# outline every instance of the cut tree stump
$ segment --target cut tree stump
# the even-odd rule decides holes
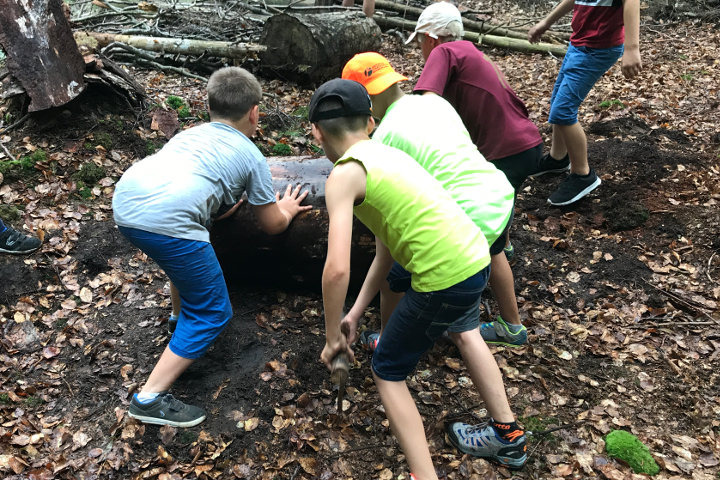
[[[261,58],[261,67],[266,74],[272,74],[305,85],[318,84],[326,80],[340,76],[344,64],[357,53],[379,49],[381,42],[381,31],[374,20],[357,11],[341,11],[324,13],[288,14],[284,13],[272,16],[265,23],[260,42],[268,47]]]
[[[7,55],[7,64],[9,72],[22,86],[32,102],[28,106],[29,113],[63,105],[79,95],[84,89],[83,75],[85,71],[85,64],[73,37],[69,23],[64,14],[62,0],[35,0],[31,2],[21,2],[14,0],[0,0],[0,42]]]
[[[328,218],[325,202],[325,182],[332,169],[332,163],[326,158],[294,157],[272,157],[267,159],[272,174],[274,190],[284,193],[288,184],[301,184],[303,189],[310,192],[303,204],[313,206],[312,210],[299,214],[284,233],[277,235],[269,235],[261,231],[252,212],[251,208],[245,201],[231,218],[216,222],[211,231],[212,242],[226,277],[229,281],[275,283],[302,283],[312,288],[319,287],[327,250]],[[375,236],[355,218],[352,237],[352,261],[353,281],[355,285],[362,281],[375,253]]]

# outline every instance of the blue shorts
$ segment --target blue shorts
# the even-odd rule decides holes
[[[569,45],[552,93],[550,111],[548,120],[550,124],[565,125],[571,125],[576,124],[579,107],[595,84],[617,61],[623,55],[624,45],[608,48],[576,47]]]
[[[210,243],[176,238],[132,228],[118,226],[119,230],[134,245],[140,249],[156,262],[166,273],[179,292],[181,300],[181,309],[176,329],[169,343],[170,350],[175,354],[186,359],[197,359],[203,355],[223,329],[233,315],[227,288],[220,265]]]
[[[481,294],[486,285],[490,270],[489,266],[465,280],[447,289],[430,292],[417,292],[410,287],[410,273],[396,263],[388,276],[391,290],[406,293],[392,314],[382,334],[372,357],[372,367],[375,374],[383,380],[392,381],[403,381],[415,368],[420,358],[435,342],[446,331],[458,333],[478,328]]]

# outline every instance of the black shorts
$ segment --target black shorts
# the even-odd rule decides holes
[[[537,165],[542,155],[543,147],[543,142],[523,152],[492,161],[495,166],[505,174],[508,180],[514,189],[513,213],[510,217],[503,232],[498,238],[490,247],[490,255],[496,255],[501,253],[505,245],[507,232],[509,231],[514,217],[514,207],[518,189],[529,176],[537,172]]]

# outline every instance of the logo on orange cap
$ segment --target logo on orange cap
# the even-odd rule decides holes
[[[347,62],[343,69],[342,74],[342,79],[353,80],[362,84],[367,90],[370,95],[376,95],[381,93],[391,86],[400,81],[408,79],[394,70],[387,59],[379,53],[373,52],[364,52],[356,55]]]

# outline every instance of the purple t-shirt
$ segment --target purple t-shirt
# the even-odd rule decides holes
[[[526,106],[516,95],[508,84],[502,72],[475,47],[473,43],[466,41],[451,41],[435,47],[430,54],[414,91],[429,91],[442,96],[457,110],[479,151],[489,160],[496,160],[525,151],[541,143],[542,139],[535,124],[529,120]]]

